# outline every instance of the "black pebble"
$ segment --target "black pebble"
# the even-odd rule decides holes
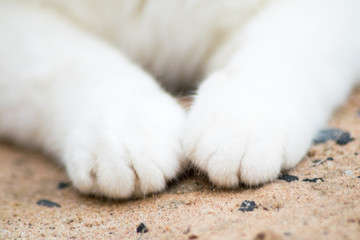
[[[144,223],[140,223],[140,224],[137,228],[137,230],[136,228],[137,233],[147,233],[149,231],[145,224]]]
[[[354,140],[355,139],[351,137],[350,133],[344,131],[340,129],[327,129],[320,131],[317,135],[313,140],[313,143],[316,144],[324,143],[329,140],[334,140],[339,145],[345,145],[349,142]]]
[[[61,205],[58,205],[60,204],[44,199],[42,199],[40,200],[35,204],[42,206],[49,207],[61,207]]]
[[[355,139],[351,137],[349,133],[345,133],[341,135],[336,141],[337,144],[340,145],[345,145],[350,142],[354,140]]]
[[[328,161],[332,161],[335,160],[331,157],[330,157],[325,160],[321,162],[321,160],[314,160],[313,163],[320,163],[312,166],[313,167],[315,167],[323,164]]]
[[[60,190],[66,188],[70,186],[70,182],[59,182],[58,186],[57,184],[57,189]]]
[[[258,207],[254,201],[250,201],[246,200],[243,203],[242,201],[241,207],[240,205],[239,211],[245,212],[246,211],[252,211],[256,208],[258,208]]]
[[[287,182],[297,181],[298,179],[298,177],[296,176],[285,174],[279,177],[280,180],[283,180]]]
[[[360,174],[359,176],[356,178],[360,178]]]
[[[308,182],[317,182],[319,180],[323,182],[324,182],[323,178],[315,178],[311,179],[307,178],[301,181]]]

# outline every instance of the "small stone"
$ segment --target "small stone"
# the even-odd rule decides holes
[[[355,139],[351,137],[349,133],[345,133],[341,135],[336,141],[337,144],[340,145],[345,145],[350,142],[354,140]]]
[[[344,131],[340,129],[327,129],[320,131],[317,135],[313,140],[313,143],[316,144],[324,143],[329,140],[334,140],[339,145],[345,145],[349,142],[354,140],[355,139],[351,137],[350,133]]]
[[[256,235],[253,239],[254,240],[282,240],[283,238],[282,236],[277,233],[270,230],[266,230],[268,231],[261,232]]]
[[[59,190],[69,187],[71,185],[70,182],[59,182],[57,186],[58,191]]]
[[[140,223],[140,224],[137,228],[137,230],[136,228],[137,233],[147,233],[149,231],[145,224],[144,223]]]
[[[196,235],[190,235],[188,239],[198,239],[198,236]]]
[[[35,204],[42,206],[49,207],[61,207],[61,205],[58,205],[60,204],[44,199],[42,199],[40,200]]]
[[[283,180],[287,182],[297,181],[298,179],[298,177],[296,176],[291,175],[287,174],[285,174],[279,177],[280,180]]]
[[[323,161],[319,160],[315,160],[312,162],[317,163],[311,167],[315,167],[323,164],[328,161],[332,161],[335,160],[331,157],[329,157]]]
[[[346,170],[345,172],[346,176],[350,176],[354,174],[353,173],[351,170]]]
[[[324,182],[323,178],[315,178],[311,179],[307,178],[301,181],[308,182],[317,182],[319,180],[323,182]]]
[[[316,155],[316,151],[312,150],[308,151],[307,155],[310,157],[312,157]]]
[[[241,207],[240,205],[239,211],[245,212],[246,211],[252,211],[256,208],[258,208],[258,207],[254,201],[250,201],[246,200],[243,203],[242,201]]]

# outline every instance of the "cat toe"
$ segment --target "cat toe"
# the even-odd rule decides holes
[[[162,155],[157,155],[156,152],[146,152],[145,147],[143,152],[139,151],[133,152],[128,148],[126,149],[116,148],[112,151],[109,147],[103,148],[98,147],[90,151],[75,149],[66,154],[66,169],[75,187],[84,193],[113,198],[124,198],[145,196],[149,193],[159,192],[165,189],[167,181],[175,177],[177,173],[181,170],[181,161],[184,161],[183,157],[175,151],[163,151]],[[165,144],[164,148],[169,148]]]
[[[192,164],[207,174],[211,182],[219,186],[226,187],[236,187],[240,184],[244,184],[250,186],[254,186],[275,180],[280,174],[282,170],[286,170],[293,167],[302,159],[311,143],[311,135],[306,127],[302,122],[292,119],[281,111],[277,114],[263,116],[253,111],[249,111],[241,115],[235,112],[227,111],[222,108],[217,112],[212,108],[210,113],[204,114],[204,108],[196,109],[191,113],[185,128],[183,139],[183,145],[186,153]]]
[[[85,128],[81,131],[74,132],[69,138],[63,154],[61,158],[65,165],[68,173],[75,187],[84,193],[115,198],[143,197],[150,193],[158,192],[164,190],[166,186],[166,182],[174,178],[187,165],[185,155],[180,145],[179,134],[180,125],[175,125],[178,130],[172,129],[154,128],[150,130],[144,131],[135,126],[131,129],[128,128],[125,136],[104,127],[101,131],[95,132],[90,128]],[[148,121],[144,121],[143,124],[155,124]]]

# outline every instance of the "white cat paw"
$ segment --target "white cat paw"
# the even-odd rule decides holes
[[[62,157],[69,175],[75,187],[84,193],[116,198],[127,198],[135,196],[144,196],[149,193],[158,192],[164,189],[167,181],[172,179],[186,166],[185,157],[180,142],[180,132],[185,117],[182,108],[169,103],[167,107],[157,112],[155,108],[141,109],[131,113],[126,111],[128,115],[135,114],[128,118],[113,113],[99,119],[94,123],[76,128],[66,141],[66,145]]]
[[[252,186],[275,180],[279,175],[282,169],[288,169],[294,167],[303,157],[311,143],[311,134],[303,120],[303,116],[298,116],[292,110],[292,106],[280,99],[261,99],[261,95],[256,97],[257,92],[235,90],[231,87],[227,89],[223,84],[217,85],[216,80],[205,84],[200,90],[185,127],[183,139],[183,145],[188,157],[195,166],[207,173],[210,181],[217,185],[227,187],[236,187],[240,183]]]

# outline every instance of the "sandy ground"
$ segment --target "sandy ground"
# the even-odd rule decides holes
[[[125,201],[114,201],[81,195],[71,186],[58,188],[59,183],[65,183],[69,181],[64,170],[40,154],[26,151],[4,143],[0,145],[0,239],[257,239],[360,239],[360,92],[358,88],[345,106],[341,108],[329,122],[328,128],[338,128],[349,132],[356,139],[345,145],[340,145],[332,141],[312,146],[308,154],[298,166],[287,174],[299,177],[296,181],[289,182],[278,180],[255,189],[240,187],[235,190],[222,190],[211,185],[203,175],[191,171],[187,177],[171,184],[165,192],[141,199]],[[244,200],[254,201],[257,206],[253,211],[239,211]],[[59,207],[47,207],[36,203],[43,199],[58,203]],[[148,232],[139,234],[136,230],[140,223],[145,223]],[[302,181],[307,179],[322,178],[314,182]]]

